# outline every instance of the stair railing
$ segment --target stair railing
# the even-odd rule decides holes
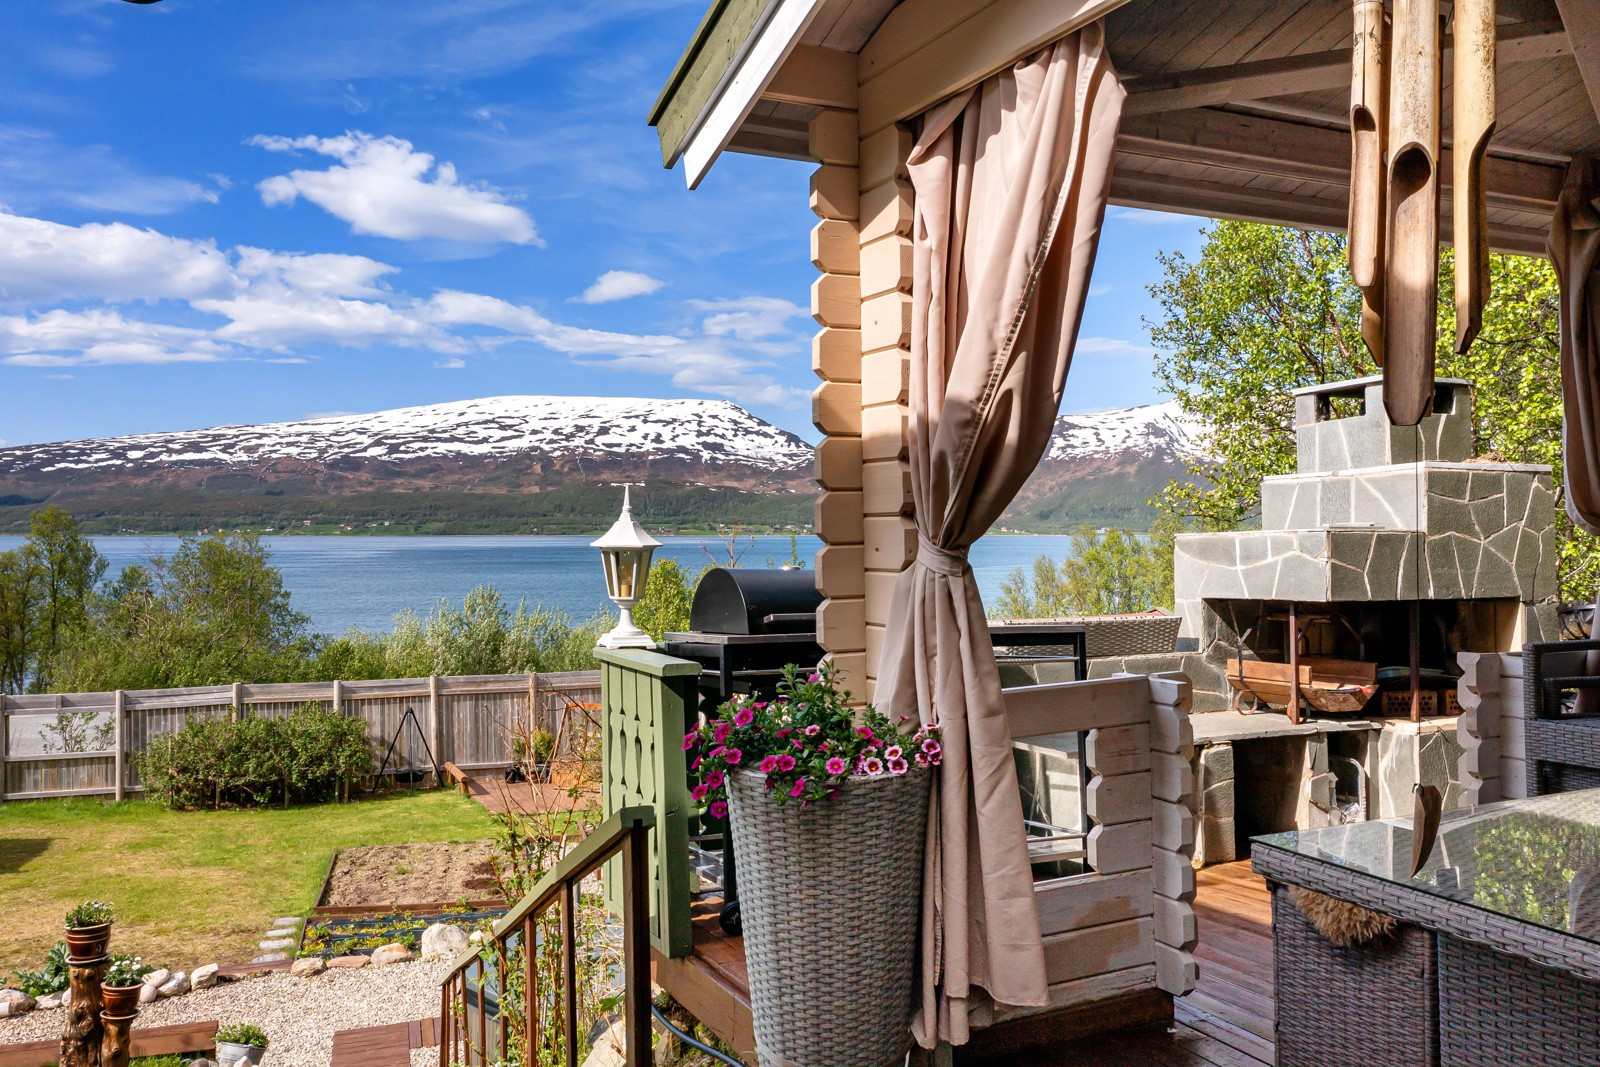
[[[620,858],[623,960],[622,975],[624,1037],[627,1067],[647,1067],[651,1063],[650,962],[648,860],[649,836],[656,820],[653,809],[627,806],[610,815],[540,879],[533,889],[496,922],[486,940],[458,957],[441,983],[440,1067],[479,1067],[515,1063],[523,1067],[577,1067],[580,1057],[577,921],[582,882],[611,860]],[[539,988],[536,962],[541,918],[555,905],[560,905],[560,984],[551,996]],[[542,1046],[541,1006],[548,1003],[557,1015],[553,1059],[539,1057]]]

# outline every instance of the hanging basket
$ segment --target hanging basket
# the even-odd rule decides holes
[[[765,789],[765,775],[744,770],[729,777],[730,819],[738,863],[745,950],[757,1051],[763,1067],[900,1067],[909,1048],[931,770],[917,766],[903,776],[850,777],[834,798],[801,806],[797,801],[778,806]]]

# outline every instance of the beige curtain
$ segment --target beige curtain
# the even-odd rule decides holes
[[[1600,160],[1576,159],[1571,165],[1553,217],[1548,250],[1560,284],[1559,335],[1564,414],[1563,435],[1566,509],[1576,526],[1600,535]],[[1587,689],[1578,691],[1578,710],[1589,715],[1600,711],[1600,691]],[[1600,654],[1588,653],[1587,672],[1600,674]],[[1600,637],[1600,604],[1597,600],[1592,636]]]
[[[1046,977],[1011,744],[983,607],[967,558],[968,547],[994,523],[1039,461],[1051,435],[1094,261],[1124,94],[1097,24],[1073,34],[927,113],[908,165],[915,196],[909,455],[920,550],[896,585],[875,697],[882,707],[943,725],[945,754],[928,837],[922,944],[922,999],[915,1029],[919,1043],[966,1042],[969,996],[979,986],[1004,1005],[1043,1006]]]

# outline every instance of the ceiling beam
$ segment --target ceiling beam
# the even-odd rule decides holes
[[[1596,115],[1600,118],[1600,6],[1593,0],[1556,0],[1557,6],[1574,46],[1574,55]]]
[[[857,57],[854,53],[801,44],[795,47],[761,93],[761,99],[802,105],[849,110],[856,109],[858,92]]]
[[[1149,114],[1255,100],[1349,85],[1351,54],[1347,47],[1333,50],[1193,70],[1131,77],[1124,83],[1129,95],[1124,107],[1124,115]],[[1499,66],[1571,53],[1567,32],[1559,22],[1516,23],[1502,30],[1496,46]],[[1577,5],[1585,0],[1562,0]]]
[[[1118,151],[1252,173],[1346,186],[1350,162],[1349,133],[1299,123],[1208,109],[1155,116],[1131,116],[1124,118],[1119,132]],[[1549,215],[1564,181],[1565,167],[1490,156],[1485,161],[1485,187],[1492,208]],[[1449,149],[1441,155],[1441,176],[1449,176]]]

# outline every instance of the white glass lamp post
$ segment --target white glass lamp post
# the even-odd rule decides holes
[[[624,504],[619,518],[604,535],[591,544],[601,552],[608,595],[620,608],[620,618],[617,626],[598,640],[599,646],[605,648],[646,648],[655,646],[653,639],[633,622],[632,611],[644,591],[654,549],[662,544],[649,535],[633,518],[628,486],[624,485]]]

